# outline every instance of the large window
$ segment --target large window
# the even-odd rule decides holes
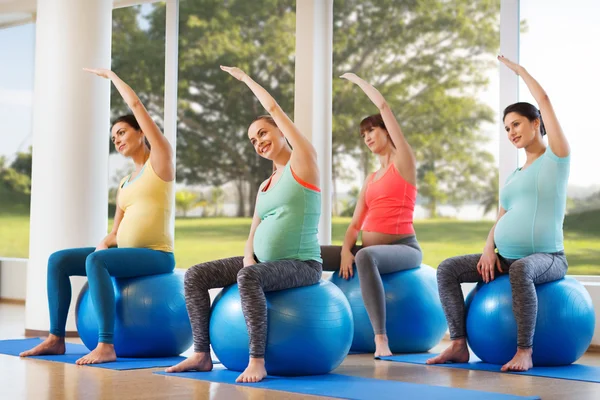
[[[154,3],[136,6],[114,9],[113,12],[111,69],[115,71],[120,77],[134,89],[158,125],[162,126],[164,96],[165,66],[165,15],[156,11],[165,7],[159,3]],[[134,166],[132,161],[115,152],[114,148],[111,143],[109,161],[109,217],[113,218],[115,211],[116,192],[121,179],[133,171]],[[131,112],[116,89],[111,84],[111,120]],[[106,131],[107,143],[109,143],[110,133]]]
[[[32,111],[35,43],[35,24],[29,24],[0,30],[0,52],[3,56],[0,65],[0,228],[0,257],[27,257],[29,248],[29,214],[31,179]]]
[[[240,67],[269,92],[292,119],[294,108],[294,68],[296,16],[295,0],[238,0],[223,2],[216,8],[213,1],[191,0],[180,3],[179,61],[177,194],[178,214],[175,239],[178,266],[185,268],[203,261],[243,254],[259,185],[272,171],[272,164],[256,154],[247,137],[248,126],[256,117],[267,113],[245,85],[219,69],[219,64]]]
[[[356,1],[334,1],[333,172],[335,193],[334,202],[333,242],[340,244],[354,208],[356,197],[365,177],[379,167],[379,163],[359,137],[360,119],[379,112],[358,87],[338,78],[343,72],[354,72],[377,87],[389,103],[417,157],[419,194],[415,211],[415,228],[424,252],[424,262],[435,267],[445,258],[466,253],[481,252],[497,211],[498,197],[498,66],[495,59],[499,46],[499,23],[500,1],[472,2],[392,2],[380,0]]]
[[[529,0],[521,2],[520,13],[523,27],[520,38],[520,63],[537,79],[547,92],[552,102],[563,130],[571,145],[571,166],[568,190],[567,213],[564,224],[565,250],[569,263],[569,274],[596,275],[600,273],[600,177],[597,173],[598,161],[598,149],[600,145],[600,130],[595,120],[600,104],[597,94],[600,90],[600,56],[594,49],[600,33],[600,3],[594,0],[577,0],[568,3],[556,1]],[[519,89],[519,100],[536,104],[522,80]],[[519,163],[524,164],[526,157],[520,152]]]
[[[242,255],[249,230],[258,186],[270,173],[272,164],[256,155],[247,138],[247,128],[256,117],[266,113],[247,87],[219,69],[220,64],[240,67],[268,90],[288,114],[293,118],[295,31],[295,0],[230,1],[219,4],[206,0],[180,1],[179,17],[178,122],[175,251],[177,266],[184,268],[206,260]],[[164,109],[165,25],[166,6],[163,2],[125,10],[115,10],[115,19],[123,11],[122,27],[115,26],[113,30],[116,36],[118,28],[125,34],[119,37],[125,42],[113,42],[113,67],[119,68],[124,79],[131,83],[158,121],[162,118]],[[115,163],[110,162],[112,170],[118,170]],[[113,115],[118,107],[113,101]]]

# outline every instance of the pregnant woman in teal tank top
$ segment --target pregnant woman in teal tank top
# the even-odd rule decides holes
[[[321,277],[322,265],[317,233],[321,204],[321,197],[316,152],[309,140],[301,133],[268,92],[238,68],[220,67],[248,86],[270,115],[258,117],[248,128],[248,137],[256,152],[262,157],[273,161],[275,169],[273,175],[260,186],[253,219],[244,255],[195,265],[188,270],[185,276],[186,303],[192,326],[194,339],[194,354],[174,367],[168,368],[166,372],[179,372],[191,370],[208,371],[212,369],[209,334],[210,302],[208,290],[238,283],[243,312],[250,337],[250,359],[247,369],[238,377],[237,382],[257,382],[263,379],[267,373],[264,360],[267,334],[267,309],[265,292],[316,284]]]
[[[518,103],[508,106],[504,111],[504,125],[509,140],[519,149],[525,149],[527,160],[523,167],[516,169],[508,178],[500,193],[500,207],[497,221],[489,233],[483,253],[455,257],[445,260],[439,265],[437,274],[440,298],[447,318],[452,344],[438,356],[428,360],[429,364],[452,362],[468,362],[469,356],[466,341],[465,310],[463,295],[460,286],[461,282],[491,282],[497,274],[509,274],[512,291],[513,310],[517,324],[517,351],[514,357],[502,367],[503,371],[526,371],[532,367],[532,349],[537,313],[537,299],[535,285],[563,278],[568,267],[563,244],[563,222],[566,205],[566,193],[570,161],[570,148],[547,94],[537,81],[521,66],[501,56],[499,60],[523,79],[541,110],[528,103]],[[542,139],[547,133],[548,145]]]

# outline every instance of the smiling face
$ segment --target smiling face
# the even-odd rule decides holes
[[[534,141],[539,133],[540,123],[540,119],[535,119],[531,121],[526,117],[516,112],[509,112],[504,119],[505,128],[508,138],[515,147],[519,149],[526,147]]]
[[[262,157],[271,160],[273,160],[286,143],[282,132],[275,126],[266,119],[258,119],[251,124],[248,130],[248,137],[256,152]]]
[[[126,122],[122,121],[116,123],[111,130],[111,139],[117,151],[124,156],[129,157],[139,151],[140,147],[145,146],[143,132],[133,127]]]

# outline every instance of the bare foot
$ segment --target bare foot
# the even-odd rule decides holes
[[[457,339],[452,341],[449,347],[445,349],[442,353],[435,357],[431,358],[426,361],[427,364],[442,364],[447,362],[462,363],[467,363],[470,356],[466,342],[466,339]]]
[[[237,383],[243,382],[244,383],[252,383],[259,382],[267,376],[267,372],[265,368],[265,363],[264,358],[252,358],[251,356],[248,367],[245,370],[236,380]]]
[[[375,341],[376,349],[374,355],[375,358],[377,358],[385,356],[391,356],[392,354],[388,344],[388,338],[386,334],[376,334],[375,337]]]
[[[213,370],[213,365],[211,357],[210,352],[196,352],[185,360],[174,366],[165,369],[165,372],[170,373],[179,372],[194,371],[207,372]]]
[[[523,372],[533,367],[532,358],[532,348],[524,349],[518,348],[516,353],[512,360],[511,360],[502,367],[500,371],[519,371]]]
[[[50,334],[48,338],[38,345],[31,349],[23,352],[18,355],[21,357],[25,357],[39,355],[60,355],[64,354],[66,349],[65,344],[65,338]]]
[[[98,343],[97,347],[91,352],[85,356],[80,358],[76,362],[77,365],[96,364],[116,361],[117,357],[114,349],[114,345],[105,343]]]

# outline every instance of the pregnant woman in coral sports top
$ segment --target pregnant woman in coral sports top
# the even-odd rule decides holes
[[[345,235],[343,246],[322,246],[323,268],[327,270],[339,270],[339,275],[347,279],[353,275],[353,263],[357,266],[362,295],[375,335],[375,357],[391,355],[386,332],[386,311],[384,287],[380,275],[418,267],[422,260],[422,252],[416,238],[413,223],[413,215],[417,193],[416,182],[416,163],[414,154],[401,129],[392,111],[379,91],[353,73],[346,73],[342,77],[358,85],[381,112],[366,118],[360,123],[360,133],[370,151],[379,157],[381,168],[367,178],[359,195],[353,217]],[[356,246],[358,235],[362,229],[362,246]]]
[[[563,245],[563,222],[566,205],[566,193],[570,161],[570,149],[547,94],[537,81],[521,66],[503,57],[499,57],[500,61],[522,78],[539,106],[540,110],[528,103],[514,103],[504,110],[504,124],[509,140],[519,149],[525,149],[527,160],[523,167],[517,169],[508,177],[500,195],[500,208],[497,222],[489,233],[483,253],[454,257],[441,262],[437,273],[440,296],[448,322],[452,343],[442,354],[429,360],[429,364],[449,362],[468,362],[469,356],[466,342],[465,309],[460,282],[491,282],[497,274],[509,274],[512,291],[513,310],[517,324],[517,351],[513,359],[503,366],[502,370],[525,371],[532,367],[532,349],[537,313],[537,297],[534,286],[563,278],[568,268]],[[547,132],[548,146],[544,142],[543,137]]]

